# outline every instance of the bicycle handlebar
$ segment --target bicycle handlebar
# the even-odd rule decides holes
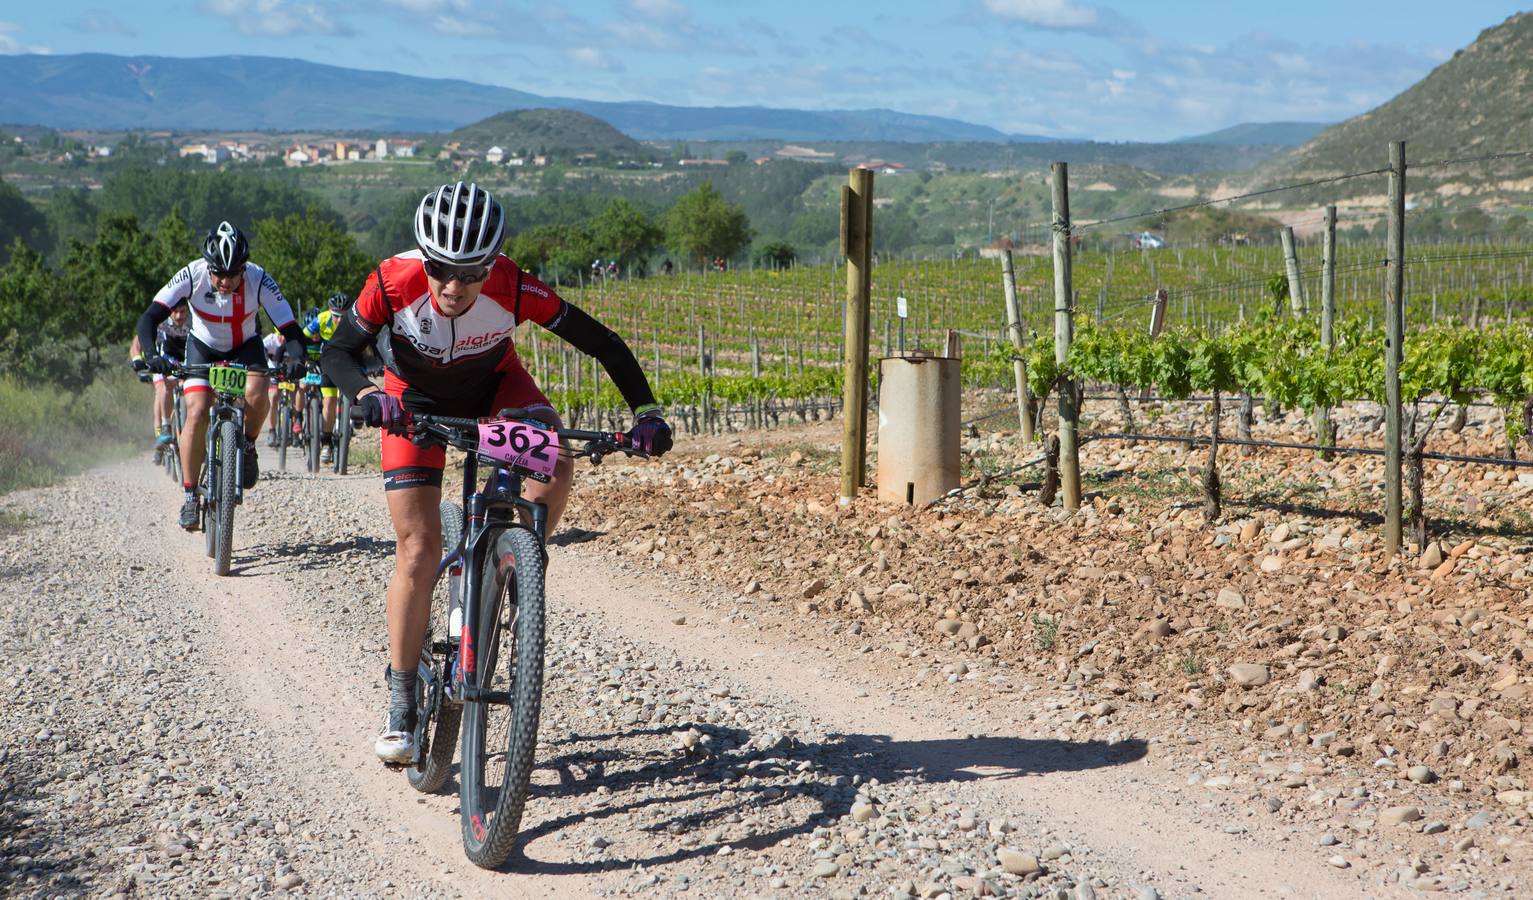
[[[489,419],[444,416],[414,413],[407,429],[409,433],[431,435],[454,447],[470,452],[477,452],[479,448],[478,426]],[[648,454],[633,446],[628,434],[620,432],[604,432],[559,428],[554,431],[562,440],[583,442],[587,445],[582,449],[567,448],[573,455],[591,457],[594,463],[608,453],[621,452],[627,455],[648,458]],[[353,427],[365,427],[364,412],[357,404],[349,409]],[[536,415],[527,414],[525,410],[506,410],[507,415],[494,418],[519,418],[538,419]]]

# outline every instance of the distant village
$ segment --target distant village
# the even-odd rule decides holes
[[[150,132],[143,137],[172,144],[181,158],[197,158],[209,164],[250,162],[259,164],[278,157],[287,167],[303,167],[352,162],[420,158],[424,145],[421,141],[399,138],[379,137],[375,139],[315,138],[296,142],[201,138],[176,144],[178,136],[172,132]],[[560,160],[549,154],[492,146],[483,150],[454,141],[431,147],[437,160],[450,161],[461,170],[477,162],[512,168],[549,166],[552,162],[566,161],[578,166],[599,164],[601,157],[595,153],[579,153]],[[838,161],[838,154],[792,144],[776,148],[771,155],[747,160],[759,166],[775,159],[830,163]],[[895,175],[907,170],[904,164],[877,159],[852,159],[839,161],[886,175]],[[674,160],[672,164],[681,167],[725,167],[737,162],[730,159],[691,157]],[[607,163],[617,168],[664,168],[666,163],[652,160],[618,159]],[[91,143],[89,152],[94,158],[110,158],[114,148],[108,143]],[[931,169],[939,172],[947,167],[935,162]],[[84,137],[65,132],[65,137]]]

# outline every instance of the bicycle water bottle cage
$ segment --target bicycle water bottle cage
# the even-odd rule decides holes
[[[322,381],[321,375],[317,373],[309,373],[304,376],[302,381],[305,386],[319,386]]]
[[[216,365],[210,367],[208,373],[208,379],[210,386],[217,394],[229,397],[243,397],[245,390],[247,374],[245,369],[241,367]]]

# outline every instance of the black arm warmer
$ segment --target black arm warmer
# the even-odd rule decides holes
[[[285,339],[284,357],[304,358],[307,351],[307,340],[301,329],[295,321],[281,327],[279,331]]]
[[[338,388],[354,401],[359,391],[373,385],[365,373],[365,355],[368,347],[372,345],[374,337],[356,324],[354,313],[349,311],[337,326],[333,335],[324,348],[321,358],[321,369]]]
[[[566,310],[547,328],[585,354],[599,360],[632,410],[657,403],[652,390],[637,360],[622,338],[578,308],[566,301]]]
[[[148,308],[138,319],[136,329],[141,353],[145,358],[156,355],[156,334],[159,326],[169,318],[170,310],[157,302],[151,302]]]

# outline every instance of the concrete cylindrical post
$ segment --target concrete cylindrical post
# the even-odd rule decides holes
[[[960,360],[952,358],[908,357],[883,358],[880,363],[878,430],[877,496],[880,501],[909,505],[925,505],[960,485]]]

